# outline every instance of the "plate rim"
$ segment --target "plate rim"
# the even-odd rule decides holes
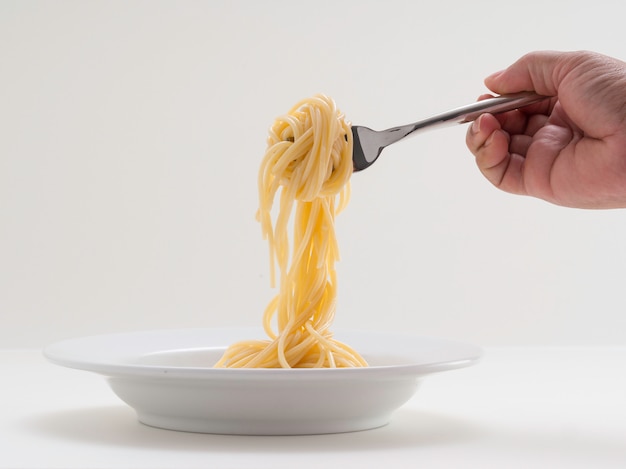
[[[153,335],[179,335],[189,333],[198,334],[204,332],[214,334],[220,332],[241,334],[242,340],[253,335],[259,335],[264,329],[257,327],[203,327],[194,328],[153,329],[96,334],[60,340],[45,347],[42,351],[45,358],[51,363],[69,368],[92,372],[110,377],[152,377],[166,379],[216,380],[221,379],[233,380],[250,379],[259,380],[268,379],[294,379],[371,379],[373,374],[380,376],[418,376],[467,367],[477,364],[483,358],[484,350],[479,346],[451,339],[409,334],[403,332],[377,331],[362,329],[337,329],[332,332],[337,336],[353,334],[376,337],[402,337],[407,339],[427,341],[442,346],[446,345],[466,348],[467,353],[453,360],[443,360],[418,364],[414,363],[385,365],[373,365],[366,367],[344,368],[294,368],[290,369],[270,368],[245,368],[181,367],[169,365],[156,365],[117,361],[95,361],[76,357],[76,347],[90,342]],[[208,345],[200,347],[178,347],[174,349],[153,350],[145,353],[154,353],[200,349],[224,349],[224,345]],[[75,350],[73,354],[66,351],[68,347]]]

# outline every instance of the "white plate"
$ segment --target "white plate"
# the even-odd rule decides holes
[[[260,329],[232,329],[181,329],[112,334],[66,340],[47,347],[43,354],[51,361],[60,365],[95,372],[106,376],[113,391],[125,402],[136,410],[139,421],[148,425],[173,430],[225,434],[283,435],[335,433],[370,429],[387,424],[393,412],[413,396],[422,377],[428,374],[469,366],[479,361],[481,351],[478,347],[445,340],[388,333],[357,331],[336,332],[335,337],[359,351],[371,366],[364,368],[334,369],[217,369],[212,367],[229,344],[240,340],[266,337]]]

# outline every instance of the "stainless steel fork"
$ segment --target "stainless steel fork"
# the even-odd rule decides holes
[[[353,125],[352,130],[354,139],[353,158],[354,171],[360,171],[369,167],[376,161],[384,148],[422,130],[446,126],[453,124],[463,124],[476,120],[482,113],[500,113],[517,109],[548,98],[531,92],[524,92],[515,94],[498,96],[480,101],[448,111],[414,123],[381,131],[376,131],[363,126]]]

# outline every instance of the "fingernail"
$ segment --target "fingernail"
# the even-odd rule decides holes
[[[478,134],[480,131],[480,125],[481,117],[483,116],[478,116],[478,118],[473,121],[471,128],[473,134]]]

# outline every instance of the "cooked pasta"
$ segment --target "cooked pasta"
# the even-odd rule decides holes
[[[350,178],[353,171],[352,154],[352,135],[350,125],[331,99],[322,94],[300,101],[285,115],[277,119],[269,130],[267,149],[259,171],[259,208],[257,214],[263,233],[269,244],[271,285],[275,287],[276,265],[279,273],[279,291],[264,311],[263,324],[268,339],[243,341],[230,345],[216,366],[221,367],[274,368],[307,368],[367,366],[365,360],[349,346],[334,339],[330,327],[335,315],[337,288],[335,264],[339,257],[335,228],[335,217],[347,204],[350,194]],[[277,196],[279,200],[278,212],[273,221],[272,210]],[[293,244],[291,246],[288,231],[293,228]]]

